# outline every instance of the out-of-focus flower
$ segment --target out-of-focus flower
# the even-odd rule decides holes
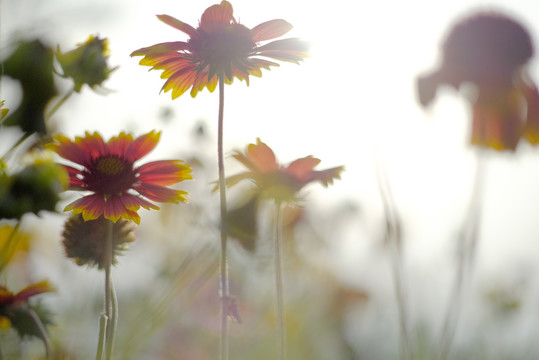
[[[59,193],[65,190],[68,184],[68,178],[66,173],[62,167],[51,161],[38,160],[33,164],[28,166],[19,172],[11,175],[6,172],[0,171],[0,218],[20,218],[26,213],[33,213],[38,214],[41,210],[51,211],[55,211],[56,205],[59,200]]]
[[[248,86],[250,75],[261,77],[263,68],[269,70],[271,66],[279,66],[279,64],[260,57],[296,63],[308,56],[308,44],[296,38],[278,40],[262,45],[258,43],[280,37],[291,30],[292,26],[284,20],[278,19],[265,22],[250,29],[235,20],[232,6],[227,0],[220,3],[212,6],[205,10],[197,28],[191,26],[168,15],[158,15],[159,20],[187,34],[189,38],[187,42],[181,41],[162,43],[134,51],[130,56],[144,56],[140,64],[164,71],[160,77],[167,80],[162,88],[166,92],[172,89],[172,99],[179,97],[191,87],[191,96],[195,97],[197,93],[206,86],[211,93],[216,87],[219,76],[223,76],[227,84],[232,83],[233,79],[245,80]]]
[[[20,104],[14,111],[10,111],[9,115],[3,120],[2,124],[8,126],[19,126],[25,133],[34,133],[45,134],[47,131],[45,121],[45,109],[50,100],[58,93],[54,82],[53,59],[53,50],[46,46],[39,40],[34,40],[20,43],[12,54],[1,64],[3,68],[3,74],[18,81],[22,89],[22,98]]]
[[[9,109],[5,108],[3,108],[5,104],[5,100],[1,100],[3,101],[0,101],[0,122],[6,117],[9,111]]]
[[[16,294],[9,290],[5,287],[0,285],[0,328],[6,329],[13,325],[15,327],[20,331],[20,327],[24,325],[23,322],[24,313],[28,310],[28,300],[32,297],[47,292],[55,291],[53,287],[46,281],[41,281],[25,288]]]
[[[84,221],[81,215],[77,214],[70,217],[67,221],[62,235],[63,239],[62,241],[66,256],[73,259],[77,265],[98,266],[99,270],[105,268],[106,261],[105,256],[105,240],[108,235],[109,221],[102,216],[95,220]],[[130,221],[124,219],[120,219],[112,225],[112,247],[113,251],[112,264],[117,264],[117,256],[127,250],[127,244],[135,241],[134,228]]]
[[[16,261],[20,258],[25,258],[29,251],[30,251],[33,238],[30,234],[15,230],[13,226],[7,224],[0,227],[0,270],[3,262],[5,264],[11,261]]]
[[[340,175],[344,168],[343,166],[336,167],[320,171],[313,170],[320,162],[320,160],[311,156],[298,159],[285,166],[278,164],[275,156],[272,150],[258,138],[257,143],[248,145],[245,152],[236,151],[233,155],[233,157],[247,167],[248,171],[237,174],[227,178],[227,186],[232,186],[245,179],[250,179],[255,183],[260,194],[264,197],[271,198],[279,202],[294,202],[298,191],[311,182],[320,182],[324,187],[332,184],[335,179],[340,179]]]
[[[426,107],[434,98],[438,87],[444,83],[457,89],[464,83],[473,83],[476,87],[476,94],[470,98],[473,109],[473,117],[471,143],[478,146],[488,147],[498,150],[515,149],[522,136],[534,145],[539,143],[539,92],[527,72],[526,66],[534,52],[529,33],[521,24],[503,14],[487,12],[476,14],[456,24],[447,37],[442,47],[443,55],[441,65],[434,72],[418,78],[418,88],[419,102]]]
[[[108,41],[106,38],[102,39],[96,36],[90,36],[86,42],[82,44],[78,44],[74,50],[62,54],[59,45],[56,52],[56,57],[63,71],[62,77],[69,77],[74,80],[74,92],[80,92],[83,85],[87,84],[90,88],[94,89],[108,79],[109,74],[117,68],[110,68],[107,63],[108,59]]]
[[[102,216],[115,222],[122,218],[140,223],[140,217],[137,212],[141,206],[146,209],[160,209],[148,200],[165,203],[187,202],[187,192],[166,187],[188,179],[192,179],[190,166],[179,160],[166,160],[150,162],[136,167],[135,162],[143,157],[155,148],[160,138],[160,133],[153,131],[135,139],[129,134],[123,132],[106,143],[98,132],[91,134],[87,131],[84,137],[76,137],[74,142],[62,135],[54,136],[55,142],[45,146],[80,167],[64,166],[69,175],[70,183],[70,190],[89,191],[93,193],[77,200],[66,206],[65,211],[73,210],[73,214],[82,214],[84,221],[94,220]]]

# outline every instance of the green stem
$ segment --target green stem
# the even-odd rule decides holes
[[[220,214],[221,222],[220,231],[221,249],[220,272],[221,311],[221,326],[220,357],[221,360],[228,360],[229,345],[228,342],[228,316],[229,311],[228,307],[230,303],[229,299],[228,278],[227,247],[227,231],[224,222],[227,213],[226,194],[226,187],[224,163],[223,142],[224,96],[224,74],[220,73],[218,81],[219,91],[218,133],[218,162],[219,182],[220,204]]]
[[[476,250],[478,245],[480,220],[482,197],[482,190],[484,186],[484,163],[483,159],[484,155],[480,149],[476,161],[476,172],[473,186],[469,211],[462,228],[461,233],[459,238],[458,259],[456,274],[450,301],[449,301],[442,329],[438,359],[444,360],[448,358],[449,353],[452,343],[462,302],[463,292],[466,286],[466,281],[469,280],[474,263]]]
[[[113,255],[113,229],[114,223],[109,220],[105,245],[104,261],[105,267],[105,302],[104,306],[107,319],[105,347],[106,358],[108,360],[112,359],[112,345],[114,336],[114,332],[115,325],[113,315],[113,294],[111,274],[111,270]]]
[[[382,200],[386,221],[386,240],[391,252],[391,261],[395,291],[399,317],[400,341],[399,351],[401,360],[413,359],[409,336],[408,326],[408,315],[406,303],[406,288],[404,279],[403,254],[403,245],[402,241],[400,219],[395,205],[390,187],[384,173],[378,168],[378,183]]]
[[[105,314],[105,313],[102,312],[100,316],[100,321],[98,342],[96,356],[96,360],[102,360],[103,358],[103,354],[104,346],[106,335],[106,331],[108,320]]]
[[[284,298],[284,289],[283,282],[284,284],[283,266],[282,231],[283,226],[282,207],[281,203],[277,201],[276,206],[275,228],[276,238],[274,249],[275,251],[274,257],[275,263],[275,279],[277,322],[277,332],[278,336],[277,343],[278,359],[283,360],[286,358],[286,332],[285,321]]]
[[[72,88],[49,110],[45,113],[45,121],[48,121],[56,112],[69,98],[73,93],[74,89]]]
[[[52,359],[51,354],[52,356],[50,349],[50,342],[45,327],[35,311],[31,309],[28,312],[34,323],[39,332],[39,335],[43,342],[45,347],[46,357],[48,360]]]

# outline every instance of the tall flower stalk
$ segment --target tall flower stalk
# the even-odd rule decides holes
[[[235,306],[228,287],[227,231],[224,222],[227,211],[223,145],[224,113],[224,85],[233,83],[234,78],[245,81],[248,85],[250,76],[262,77],[262,70],[280,65],[267,59],[298,63],[308,55],[308,47],[306,43],[296,38],[277,40],[263,45],[259,43],[280,37],[290,31],[292,27],[288,22],[278,19],[265,22],[251,29],[241,24],[234,18],[232,5],[227,1],[223,1],[219,4],[213,5],[205,10],[197,28],[167,15],[157,15],[158,19],[188,35],[189,40],[162,43],[136,50],[130,56],[143,56],[139,64],[163,71],[161,78],[167,79],[162,88],[163,92],[172,91],[172,100],[182,95],[190,88],[192,97],[205,88],[212,92],[219,86],[218,142],[217,146],[220,200],[220,240],[221,250],[220,281],[221,303],[221,336],[220,357],[224,360],[228,359],[228,317],[234,317]]]
[[[274,153],[269,146],[257,139],[256,144],[249,144],[245,152],[236,151],[233,156],[249,170],[229,177],[226,182],[227,186],[232,186],[243,180],[251,180],[256,186],[255,195],[258,200],[268,199],[273,201],[276,209],[275,224],[275,233],[274,256],[277,332],[277,347],[278,359],[282,360],[286,358],[286,333],[284,295],[283,248],[282,230],[283,226],[283,206],[297,204],[299,200],[298,193],[303,187],[312,182],[319,182],[326,187],[333,183],[334,179],[339,179],[344,167],[341,166],[319,171],[313,169],[320,163],[320,160],[311,156],[298,159],[285,166],[278,163]]]

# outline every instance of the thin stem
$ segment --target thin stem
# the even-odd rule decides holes
[[[400,359],[413,359],[408,330],[408,319],[406,301],[406,288],[404,278],[405,277],[403,263],[403,248],[400,221],[394,202],[390,187],[384,173],[378,168],[378,183],[384,209],[386,221],[386,240],[391,249],[391,260],[396,299],[398,308],[400,333]]]
[[[114,335],[113,331],[114,329],[112,297],[113,290],[112,289],[111,270],[113,254],[113,229],[114,223],[109,220],[108,223],[107,235],[105,241],[105,251],[104,255],[105,273],[105,290],[104,311],[107,319],[105,347],[106,359],[108,360],[112,359],[112,344]]]
[[[118,304],[117,297],[113,281],[111,280],[111,317],[107,325],[108,329],[107,330],[107,345],[106,352],[107,350],[106,359],[112,359],[113,352],[114,348],[114,337],[116,330],[118,319]]]
[[[282,237],[283,222],[282,211],[282,205],[279,201],[276,205],[275,229],[276,239],[274,248],[275,252],[274,256],[275,264],[275,279],[277,322],[277,329],[278,337],[277,341],[278,359],[283,360],[286,358],[286,331],[285,322],[284,299],[284,289],[283,260]]]
[[[35,325],[39,332],[39,334],[44,343],[46,355],[46,359],[50,360],[51,358],[50,343],[45,327],[35,311],[31,309],[28,312],[28,313],[34,322]]]
[[[72,88],[49,110],[46,112],[45,117],[45,121],[48,121],[56,112],[69,98],[73,93],[74,89]]]
[[[464,223],[459,239],[458,258],[455,280],[448,305],[442,329],[438,359],[443,360],[447,359],[453,339],[462,303],[463,293],[466,285],[466,281],[470,278],[475,259],[476,250],[478,245],[481,208],[484,171],[484,163],[483,159],[484,155],[480,149],[477,154],[476,165],[476,172],[473,186],[469,211]]]
[[[96,360],[102,360],[103,358],[103,354],[104,346],[106,335],[106,331],[108,320],[105,314],[105,313],[102,312],[100,316],[99,329],[98,346],[97,344]]]
[[[227,213],[226,194],[226,187],[224,163],[223,142],[224,103],[224,74],[220,73],[218,81],[219,91],[218,133],[218,162],[219,182],[220,204],[220,214],[221,222],[220,231],[221,249],[220,272],[221,309],[221,331],[220,354],[221,360],[228,360],[228,319],[229,311],[228,307],[230,303],[229,299],[228,278],[227,247],[227,231],[224,222]]]

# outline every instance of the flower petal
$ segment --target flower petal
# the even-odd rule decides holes
[[[275,155],[271,149],[257,137],[257,143],[248,145],[246,153],[247,156],[257,171],[264,173],[278,170],[279,167],[276,161]]]
[[[139,167],[136,171],[139,173],[138,180],[144,183],[149,183],[155,185],[165,186],[175,184],[187,179],[192,179],[190,166],[178,160],[166,160],[162,161],[156,161],[145,164]]]
[[[62,135],[55,135],[53,139],[57,141],[57,143],[50,143],[45,146],[48,149],[55,152],[62,157],[68,160],[81,165],[85,165],[90,159],[90,155],[83,149],[78,145],[74,143],[68,138]]]
[[[320,160],[312,156],[309,156],[296,160],[291,163],[287,167],[282,170],[289,173],[297,179],[304,184],[311,181],[314,167],[320,163]]]
[[[197,35],[197,31],[195,28],[188,24],[174,18],[174,17],[167,15],[157,15],[157,18],[166,24],[175,28],[185,33],[191,37],[195,36]]]
[[[140,136],[133,141],[125,152],[125,158],[129,161],[135,162],[143,157],[155,148],[160,138],[161,132],[156,132],[154,130],[144,135]]]
[[[275,19],[260,24],[256,26],[252,29],[253,35],[253,41],[258,42],[273,39],[281,36],[285,34],[291,30],[293,26],[289,23],[284,20],[280,19]]]
[[[78,169],[66,165],[62,165],[63,168],[67,171],[69,178],[69,189],[72,190],[84,190],[84,181],[79,178],[78,175],[81,175],[81,171]]]
[[[53,287],[46,281],[42,281],[31,285],[25,288],[18,293],[14,296],[12,301],[15,306],[21,303],[27,301],[31,297],[35,295],[42,294],[42,293],[55,291],[54,287]]]
[[[219,4],[213,5],[206,9],[203,14],[200,21],[200,29],[208,33],[214,33],[222,30],[226,26],[234,22],[232,5],[227,1],[223,1]]]
[[[325,187],[330,186],[328,185],[332,184],[335,179],[340,179],[340,175],[343,170],[344,172],[344,168],[343,166],[339,166],[339,167],[332,168],[321,171],[313,171],[312,174],[312,180],[310,181],[318,181]]]
[[[135,186],[133,188],[143,196],[153,201],[164,203],[171,203],[188,202],[186,195],[189,193],[181,190],[170,189],[166,187],[150,184],[142,183]]]
[[[289,39],[277,40],[261,46],[256,49],[258,55],[272,58],[278,60],[297,63],[310,55],[309,50],[309,45],[308,43],[297,38],[291,38]]]
[[[108,155],[115,155],[122,158],[127,158],[130,147],[134,142],[132,135],[122,132],[117,136],[113,137],[107,142],[108,148]],[[130,160],[133,161],[135,160]]]
[[[107,152],[107,148],[105,143],[103,139],[99,133],[95,132],[92,134],[86,131],[84,137],[76,137],[75,143],[88,154],[90,158],[94,159],[101,156]]]
[[[78,214],[82,214],[84,221],[93,220],[98,218],[104,212],[105,204],[105,200],[101,194],[93,194],[91,195],[85,196],[67,205],[64,209],[64,211],[68,211],[72,210],[74,215]]]

